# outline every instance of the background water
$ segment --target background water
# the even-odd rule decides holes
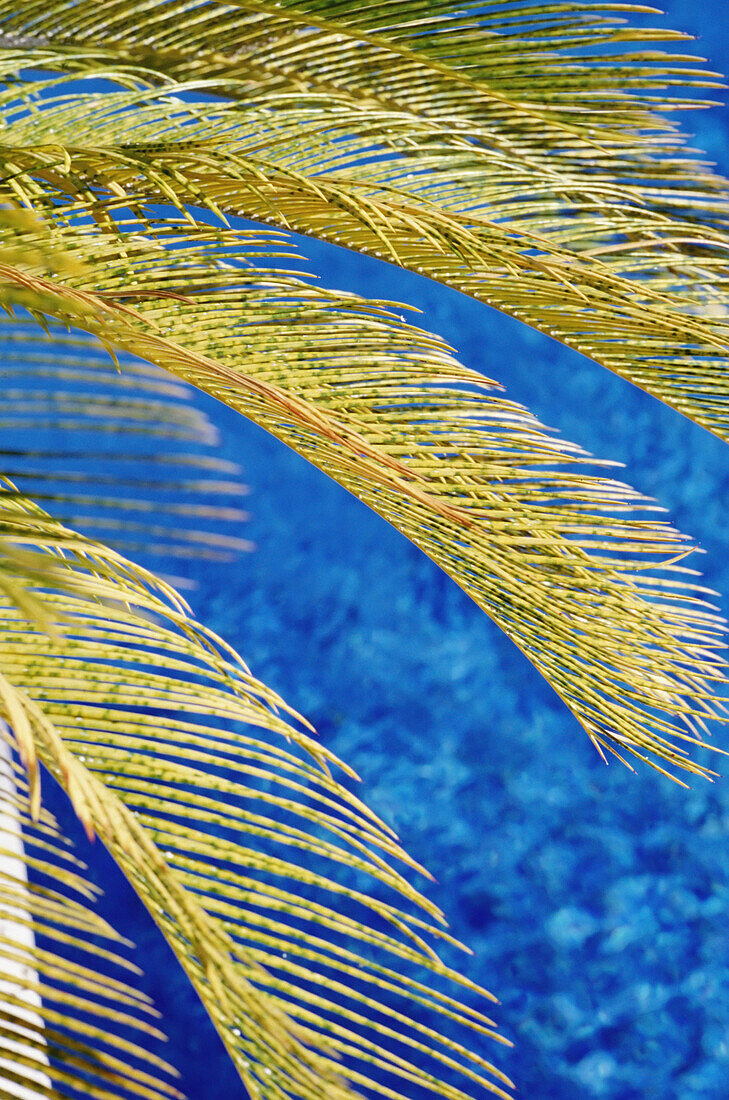
[[[243,464],[252,515],[245,532],[258,549],[229,566],[189,568],[199,586],[192,598],[197,615],[235,644],[257,674],[312,720],[326,743],[361,772],[364,798],[398,830],[405,845],[438,879],[430,894],[447,911],[455,934],[475,949],[467,972],[500,996],[499,1024],[516,1045],[513,1053],[494,1051],[525,1097],[684,1100],[725,1100],[729,1093],[729,786],[725,781],[682,790],[645,769],[636,775],[601,762],[578,727],[524,658],[436,567],[354,499],[271,438],[210,402],[200,402],[223,433],[224,454]],[[421,323],[448,338],[466,364],[506,383],[508,394],[596,454],[625,462],[626,480],[667,505],[673,519],[707,551],[702,563],[710,585],[729,594],[725,512],[729,452],[719,442],[627,384],[521,325],[414,276],[306,240],[302,247],[325,284],[413,302],[426,311]],[[243,1090],[168,952],[104,856],[80,842],[96,877],[105,883],[107,912],[139,944],[146,985],[166,1015],[171,1057],[192,1100],[242,1099]],[[702,34],[698,48],[719,68],[729,72],[729,10],[725,0],[667,0],[667,24]],[[699,141],[729,174],[727,112],[688,117]]]

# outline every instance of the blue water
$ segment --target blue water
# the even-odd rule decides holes
[[[448,913],[453,930],[476,954],[458,963],[500,997],[499,1025],[515,1043],[514,1052],[493,1051],[525,1097],[683,1100],[726,1100],[729,1089],[729,782],[682,790],[645,769],[636,775],[601,762],[578,727],[525,659],[438,569],[361,504],[275,441],[212,402],[200,401],[223,433],[223,455],[240,461],[252,491],[246,534],[258,548],[232,565],[189,569],[200,585],[192,600],[199,616],[235,644],[257,674],[312,720],[324,741],[363,775],[362,796],[399,831],[405,846],[437,876],[431,895]],[[716,440],[622,381],[524,327],[426,281],[306,240],[301,247],[326,284],[410,301],[426,311],[421,323],[446,337],[465,363],[507,384],[508,394],[599,456],[623,460],[626,480],[666,504],[674,521],[706,550],[703,566],[709,585],[729,594],[725,509],[729,451]],[[183,1086],[193,1100],[244,1096],[210,1027],[124,885],[111,877],[102,853],[95,852],[94,873],[107,881],[107,905],[117,924],[122,911],[133,921],[122,929],[141,944],[141,961],[172,1038],[167,1053],[183,1073]],[[729,72],[729,11],[723,2],[671,0],[666,23],[702,33],[701,52]],[[717,113],[688,119],[702,143],[729,173],[728,120]]]

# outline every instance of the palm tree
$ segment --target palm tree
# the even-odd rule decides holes
[[[619,12],[648,10],[618,4],[309,0],[0,0],[2,157],[0,301],[9,316],[3,348],[33,354],[10,414],[16,419],[41,396],[86,432],[136,419],[163,441],[196,428],[165,388],[160,368],[244,414],[345,486],[439,564],[535,664],[603,756],[642,761],[673,778],[713,774],[694,754],[720,705],[722,623],[687,560],[693,544],[653,513],[651,502],[611,476],[586,473],[587,457],[458,361],[443,340],[404,320],[394,305],[322,288],[298,272],[291,233],[312,235],[426,275],[509,314],[587,355],[725,440],[729,436],[726,315],[727,185],[684,142],[667,115],[719,81],[685,56],[660,51],[678,33],[624,27]],[[120,974],[119,936],[95,914],[91,892],[41,800],[39,762],[61,783],[88,834],[99,836],[152,914],[207,1009],[251,1097],[337,1100],[368,1091],[384,1096],[511,1096],[511,1081],[491,1060],[498,1032],[482,1001],[491,995],[441,961],[437,949],[450,941],[440,912],[404,873],[423,870],[351,789],[352,771],[193,614],[169,582],[68,523],[80,500],[63,480],[47,444],[36,498],[9,480],[2,495],[0,695],[8,745],[3,794],[2,1098],[25,1095],[174,1096],[165,1068],[128,1029],[154,1030],[146,1002]],[[130,527],[126,508],[116,523],[127,544],[144,541],[144,514]],[[85,475],[97,497],[114,475],[100,466]],[[211,541],[205,533],[179,531],[179,543]],[[102,351],[120,365],[118,380],[102,364]],[[72,388],[90,379],[89,399]]]

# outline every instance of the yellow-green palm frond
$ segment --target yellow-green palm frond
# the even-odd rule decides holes
[[[33,820],[23,773],[13,765],[11,754],[12,736],[6,726],[0,744],[0,1089],[1,1100],[38,1100],[83,1095],[99,1100],[170,1100],[181,1095],[172,1084],[172,1069],[145,1048],[151,1037],[161,1037],[156,1025],[156,1015],[147,998],[128,983],[136,968],[127,960],[127,944],[94,910],[97,889],[85,880],[82,867],[47,810]]]
[[[510,1083],[481,1050],[483,1040],[501,1039],[476,1001],[488,995],[441,961],[434,948],[452,942],[440,913],[397,869],[397,863],[420,872],[388,828],[331,774],[341,763],[308,735],[278,697],[253,678],[231,649],[192,620],[177,593],[117,554],[66,530],[19,494],[13,499],[18,532],[24,521],[50,565],[40,579],[22,556],[6,564],[26,598],[0,597],[0,702],[30,776],[30,808],[38,814],[36,754],[65,788],[88,832],[104,842],[169,941],[208,1010],[251,1094],[263,1098],[289,1096],[342,1100],[385,1075],[390,1097],[411,1096],[413,1087],[458,1100],[487,1091],[508,1099]],[[57,633],[52,643],[27,600],[40,602]],[[461,1005],[447,985],[455,983],[476,1003]]]
[[[6,66],[34,64],[123,78],[150,82],[194,96],[194,82],[205,72],[207,90],[224,92],[225,102],[202,105],[185,120],[180,101],[145,112],[136,98],[134,128],[124,118],[122,97],[91,112],[51,111],[48,121],[34,112],[33,133],[74,149],[79,177],[114,186],[193,203],[203,195],[216,208],[321,236],[428,274],[538,327],[623,375],[723,437],[727,435],[726,347],[727,204],[725,183],[691,152],[655,108],[687,104],[684,98],[659,93],[662,86],[709,86],[717,81],[681,57],[627,47],[642,37],[647,44],[683,37],[669,32],[625,28],[618,13],[651,10],[629,5],[535,4],[504,10],[502,5],[432,6],[419,2],[369,5],[241,3],[195,7],[159,0],[132,21],[130,0],[103,4],[13,6],[6,16]],[[104,163],[105,143],[113,144],[118,159],[113,171]],[[714,322],[699,323],[696,315],[709,313]]]
[[[267,77],[300,90],[318,88],[396,105],[415,114],[478,117],[492,126],[521,128],[527,139],[529,121],[548,106],[553,127],[537,144],[538,149],[567,122],[574,126],[576,145],[587,122],[582,116],[587,99],[595,116],[590,126],[625,132],[646,112],[675,106],[675,98],[653,94],[673,85],[694,89],[718,86],[717,74],[699,69],[695,58],[652,49],[628,52],[626,44],[682,43],[691,36],[653,26],[625,27],[625,15],[661,14],[656,8],[634,3],[604,2],[530,2],[505,4],[503,0],[470,0],[456,5],[450,0],[393,0],[365,5],[324,0],[235,0],[190,6],[181,0],[151,0],[141,10],[129,0],[107,0],[99,6],[83,0],[69,9],[58,3],[42,4],[40,0],[21,0],[4,16],[4,46],[39,51],[63,47],[71,60],[78,49],[115,56],[179,80],[213,76],[227,89],[228,80],[262,82]],[[575,52],[588,47],[596,50],[591,56]],[[363,63],[353,64],[355,48]],[[586,100],[574,102],[579,90]]]
[[[155,221],[152,245],[124,221],[117,236],[80,229],[58,232],[94,257],[94,287],[83,274],[67,281],[55,305],[56,316],[103,331],[106,338],[171,370],[258,422],[342,483],[430,555],[500,625],[543,673],[599,749],[708,774],[686,751],[702,740],[705,719],[717,713],[716,685],[723,677],[721,622],[681,559],[692,548],[676,530],[650,516],[650,503],[619,482],[584,472],[585,454],[552,436],[528,411],[491,392],[483,377],[461,367],[443,341],[406,323],[385,305],[326,290],[262,265],[262,235]]]

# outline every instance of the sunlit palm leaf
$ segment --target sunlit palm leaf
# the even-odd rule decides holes
[[[625,44],[683,42],[691,36],[642,24],[641,29],[625,26],[625,14],[659,13],[655,7],[620,2],[516,2],[506,5],[503,0],[467,0],[456,5],[451,1],[400,0],[364,5],[326,0],[233,0],[225,4],[215,1],[191,8],[184,0],[151,0],[141,9],[130,0],[108,0],[95,6],[84,0],[68,8],[59,3],[44,4],[39,0],[19,0],[3,21],[7,47],[67,47],[70,56],[77,47],[106,51],[179,79],[201,76],[261,81],[262,74],[300,89],[315,86],[359,96],[365,89],[373,102],[380,97],[417,113],[457,117],[460,112],[524,130],[540,109],[548,106],[556,126],[534,144],[541,150],[568,115],[577,136],[587,123],[574,92],[587,91],[595,118],[588,125],[624,132],[649,110],[671,107],[676,100],[654,93],[670,83],[693,89],[716,85],[716,75],[697,70],[695,58],[655,51],[626,52]],[[574,53],[575,48],[598,47],[592,56]],[[355,45],[363,63],[352,64]],[[614,95],[632,89],[631,97]],[[543,60],[547,70],[534,70]]]
[[[61,634],[52,646],[19,604],[1,600],[0,665],[4,671],[3,705],[30,771],[35,805],[34,749],[68,791],[81,819],[105,843],[171,943],[220,1032],[253,1096],[349,1097],[354,1086],[381,1077],[394,1095],[411,1095],[411,1084],[454,1099],[471,1095],[454,1083],[453,1074],[506,1098],[509,1081],[480,1053],[462,1043],[463,1029],[497,1039],[493,1023],[476,1007],[461,1006],[440,984],[453,980],[474,994],[484,994],[441,962],[428,942],[448,941],[439,912],[392,865],[399,860],[418,870],[386,827],[329,773],[338,761],[280,714],[282,701],[251,677],[232,652],[190,619],[173,592],[112,552],[64,531],[25,501],[25,523],[48,552],[64,545],[64,557],[49,553],[49,571],[36,595]],[[420,1015],[424,1008],[442,1018],[443,1033]],[[33,591],[33,575],[25,575],[25,587]]]
[[[97,340],[43,322],[43,332],[34,321],[12,313],[19,296],[2,297],[9,316],[0,316],[0,424],[3,434],[0,469],[37,500],[52,501],[56,516],[80,526],[89,534],[101,533],[120,549],[142,551],[148,561],[191,555],[225,559],[249,544],[237,535],[245,515],[236,505],[245,488],[238,480],[238,468],[211,453],[219,438],[211,423],[190,401],[192,391],[154,367],[127,356],[115,364]],[[82,263],[41,230],[39,223],[27,211],[0,210],[3,265],[23,262],[24,268],[63,276],[83,271]],[[32,313],[37,303],[31,295],[25,300]]]
[[[236,113],[208,106],[208,143],[221,110],[227,120],[209,148],[201,125],[185,127],[195,147],[174,148],[182,119],[157,127],[154,150],[139,148],[145,123],[125,135],[122,118],[107,119],[106,140],[126,147],[125,170],[115,180],[134,190],[134,176],[151,168],[155,183],[184,203],[205,194],[222,208],[316,234],[427,273],[541,328],[634,381],[721,436],[727,436],[726,327],[692,327],[684,312],[726,314],[727,187],[704,164],[682,150],[679,136],[655,115],[655,107],[676,106],[680,100],[659,94],[661,85],[700,86],[717,82],[681,57],[647,51],[626,52],[626,44],[682,38],[669,32],[625,29],[609,12],[650,10],[630,5],[466,5],[465,20],[451,4],[396,3],[372,5],[239,2],[193,8],[158,0],[132,21],[130,0],[51,10],[33,3],[14,6],[4,23],[16,36],[48,29],[47,48],[14,59],[93,71],[103,56],[115,65],[134,63],[166,77],[212,76],[226,96],[238,100]],[[52,141],[103,143],[102,107],[87,129],[77,127],[66,138],[54,117]],[[685,317],[665,316],[657,329],[654,294],[683,293],[662,306]],[[43,122],[34,119],[34,133],[43,134]],[[84,155],[75,164],[83,176]]]
[[[261,234],[236,234],[237,250],[226,251],[229,232],[159,223],[149,250],[138,233],[101,237],[87,230],[64,234],[79,252],[86,246],[95,272],[103,271],[103,290],[77,275],[45,307],[177,373],[260,423],[353,491],[429,554],[500,624],[547,678],[598,746],[705,773],[680,744],[700,742],[703,719],[716,713],[715,683],[721,679],[720,620],[687,582],[685,567],[673,561],[691,548],[669,525],[629,512],[644,512],[649,503],[620,483],[584,474],[580,452],[550,435],[522,408],[486,392],[484,379],[458,364],[442,341],[407,324],[383,306],[333,292],[260,268]]]
[[[83,869],[59,834],[55,821],[45,810],[38,820],[31,820],[23,773],[11,767],[10,739],[0,742],[0,1095],[4,1100],[85,1095],[97,1100],[123,1100],[130,1097],[158,1100],[182,1095],[169,1084],[170,1069],[141,1045],[160,1035],[153,1022],[156,1015],[146,998],[128,984],[128,974],[135,969],[124,957],[126,943],[93,910],[96,889],[83,879]]]

